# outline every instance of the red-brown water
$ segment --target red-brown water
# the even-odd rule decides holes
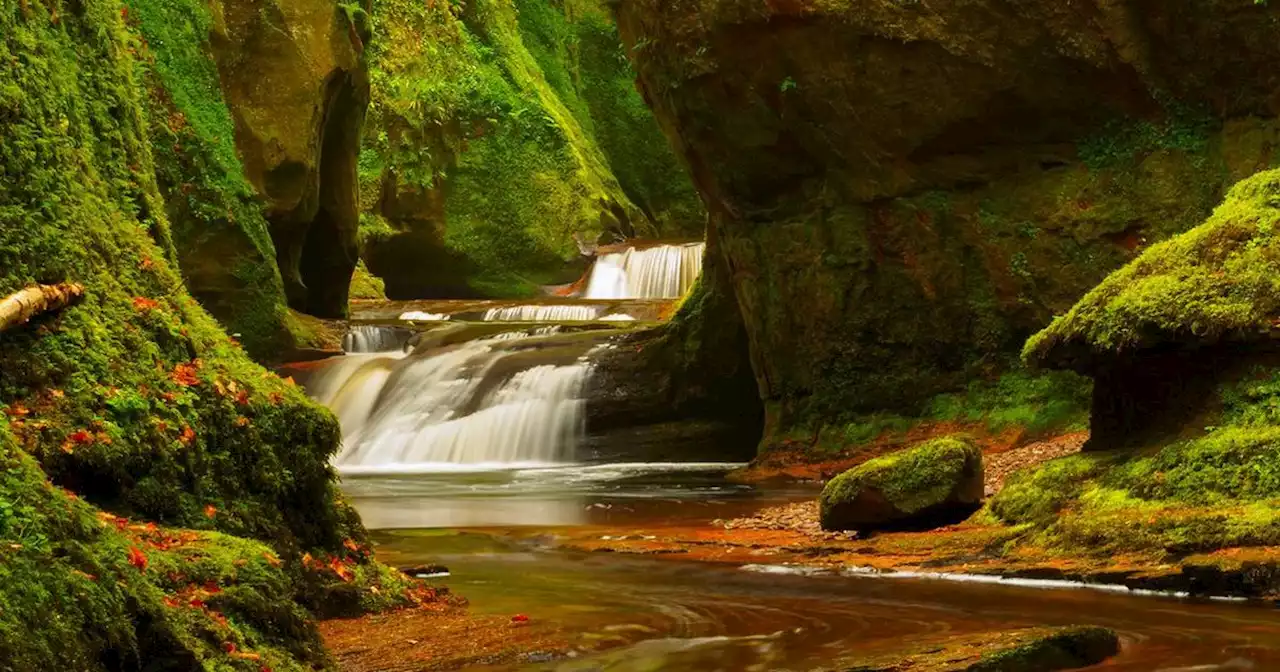
[[[581,658],[551,662],[529,661],[530,669],[591,670],[837,670],[844,659],[902,649],[904,642],[937,636],[1042,625],[1089,624],[1113,628],[1124,638],[1122,655],[1094,669],[1193,672],[1217,670],[1280,670],[1280,613],[1267,606],[1119,595],[1083,589],[1042,589],[918,579],[782,574],[740,568],[606,554],[574,554],[553,550],[549,535],[539,544],[539,525],[555,526],[625,520],[629,522],[722,519],[762,505],[807,494],[802,490],[758,491],[726,483],[703,471],[648,471],[637,467],[618,470],[617,478],[546,476],[530,479],[488,475],[407,481],[369,480],[347,485],[356,505],[371,523],[398,520],[387,512],[399,508],[401,521],[430,520],[409,510],[424,506],[450,509],[482,511],[506,511],[487,523],[484,512],[468,518],[466,533],[446,528],[376,532],[381,559],[399,566],[440,563],[453,573],[440,581],[470,599],[476,611],[501,614],[529,614],[533,628],[554,621],[573,633]],[[511,524],[520,524],[521,543],[503,535]]]

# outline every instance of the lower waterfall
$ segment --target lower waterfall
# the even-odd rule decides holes
[[[312,395],[335,411],[343,427],[344,446],[333,462],[340,473],[406,473],[447,469],[446,465],[503,466],[564,463],[572,460],[584,427],[582,390],[591,369],[585,357],[592,344],[579,338],[569,344],[543,348],[538,345],[548,328],[531,332],[513,332],[441,347],[419,348],[412,351],[348,355],[325,363],[303,381]]]

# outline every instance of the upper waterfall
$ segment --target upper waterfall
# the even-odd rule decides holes
[[[681,297],[690,290],[701,273],[705,243],[690,243],[678,245],[661,245],[643,249],[632,247],[620,252],[603,254],[598,257],[592,270],[584,297],[590,299],[673,299]]]

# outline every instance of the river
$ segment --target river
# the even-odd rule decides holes
[[[617,465],[348,479],[346,486],[355,506],[375,532],[379,558],[396,566],[443,564],[451,575],[434,580],[467,597],[480,613],[530,615],[532,628],[554,623],[569,633],[583,660],[529,663],[529,669],[792,670],[838,669],[843,658],[893,651],[915,638],[1043,625],[1089,624],[1112,628],[1123,637],[1122,654],[1095,669],[1175,672],[1280,669],[1280,616],[1272,608],[1249,604],[1126,596],[1084,589],[1042,589],[918,579],[772,573],[772,566],[738,567],[604,553],[567,553],[553,548],[556,532],[570,526],[607,526],[651,521],[708,522],[807,494],[804,489],[757,489],[724,481],[714,467]]]

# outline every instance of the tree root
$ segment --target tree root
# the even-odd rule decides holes
[[[37,285],[25,288],[0,300],[0,332],[22,325],[39,314],[61,310],[81,300],[84,295],[84,287],[77,283],[63,283],[56,285]]]

